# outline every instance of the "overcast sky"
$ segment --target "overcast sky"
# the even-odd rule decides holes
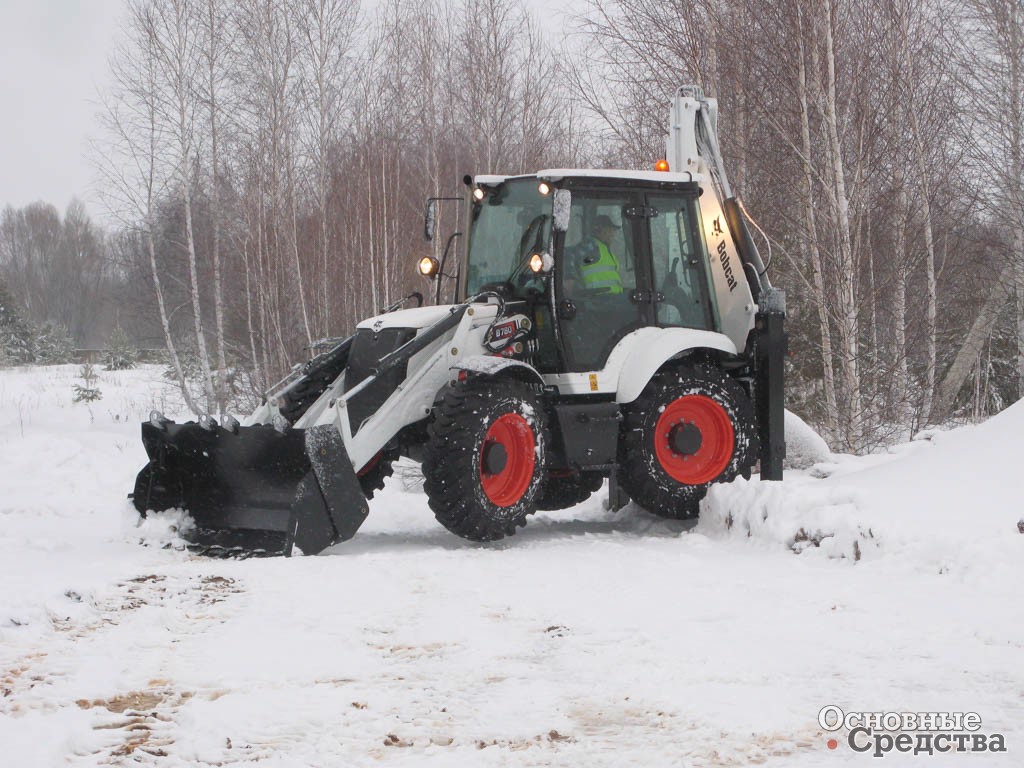
[[[0,208],[8,204],[20,206],[39,199],[55,204],[62,212],[74,195],[84,200],[92,214],[103,217],[90,188],[93,174],[87,158],[89,136],[95,132],[96,91],[106,80],[106,59],[116,35],[124,0],[0,0],[0,199]]]
[[[74,196],[84,201],[93,217],[105,221],[106,215],[93,190],[94,175],[89,158],[88,138],[97,134],[97,89],[107,83],[107,58],[117,38],[126,0],[0,0],[0,209],[9,204],[18,207],[40,200],[54,204],[62,212]],[[545,0],[529,0],[529,5],[554,30],[562,8],[582,5],[581,0],[564,0],[555,4]],[[363,0],[363,8],[375,6],[373,0]]]

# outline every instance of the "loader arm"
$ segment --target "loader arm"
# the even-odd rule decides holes
[[[436,393],[448,381],[450,352],[447,342],[464,335],[463,325],[470,303],[453,306],[448,315],[422,331],[406,344],[380,360],[374,372],[350,390],[335,399],[320,414],[315,426],[332,425],[342,437],[354,467],[359,469],[365,466],[405,427],[427,417],[431,411]],[[386,374],[404,364],[411,369],[405,379],[372,415],[354,428],[348,410],[362,398],[369,397],[377,384]]]
[[[376,363],[373,372],[346,392],[342,370],[354,344],[353,337],[342,342],[269,399],[246,427],[229,418],[222,427],[209,418],[178,425],[158,415],[142,425],[142,436],[150,461],[139,474],[132,498],[140,513],[183,507],[192,515],[197,529],[190,534],[192,543],[204,553],[237,556],[291,554],[294,545],[310,555],[353,536],[369,512],[357,473],[371,463],[403,428],[429,416],[435,395],[447,381],[452,350],[460,348],[474,320],[470,302],[452,307],[445,315]],[[363,398],[380,395],[387,375],[402,365],[408,369],[405,377],[364,422],[353,426],[348,413]],[[335,372],[335,380],[310,404],[309,391],[329,372]],[[495,315],[498,307],[477,307],[476,321]],[[302,410],[293,428],[279,417]]]

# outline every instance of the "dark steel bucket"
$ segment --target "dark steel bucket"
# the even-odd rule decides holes
[[[305,554],[315,554],[336,543],[351,538],[368,515],[368,505],[340,435],[333,426],[281,432],[271,426],[236,427],[233,431],[214,425],[143,422],[142,439],[150,461],[138,474],[132,499],[141,514],[181,507],[191,515],[197,528],[184,536],[200,553],[227,556],[290,556],[295,545]]]

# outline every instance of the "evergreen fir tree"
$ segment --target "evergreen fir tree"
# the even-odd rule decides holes
[[[75,347],[73,341],[67,331],[63,326],[46,322],[38,329],[35,340],[35,361],[40,364],[56,364],[69,363],[73,361]]]
[[[80,376],[82,379],[82,384],[77,383],[73,385],[73,402],[93,402],[102,399],[102,393],[97,386],[98,378],[93,365],[90,363],[85,363],[80,370]]]
[[[108,341],[106,371],[134,369],[137,364],[137,353],[125,331],[118,325],[111,335]]]
[[[35,355],[33,332],[31,326],[22,318],[13,298],[2,281],[0,281],[0,351],[0,359],[9,364],[16,365],[35,362]]]

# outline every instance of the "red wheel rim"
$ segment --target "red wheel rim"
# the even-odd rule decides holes
[[[726,469],[734,453],[735,437],[732,421],[725,409],[716,400],[704,395],[686,395],[673,401],[666,406],[655,426],[654,446],[656,456],[661,466],[668,475],[678,482],[689,485],[699,485],[712,481]],[[685,449],[680,448],[679,430],[685,430],[690,444]]]
[[[519,414],[507,413],[497,418],[487,431],[480,453],[480,479],[484,493],[493,504],[500,507],[512,506],[521,499],[529,487],[534,475],[536,446],[533,431],[526,419]],[[489,467],[489,455],[496,450],[505,460],[498,466],[492,461]]]

